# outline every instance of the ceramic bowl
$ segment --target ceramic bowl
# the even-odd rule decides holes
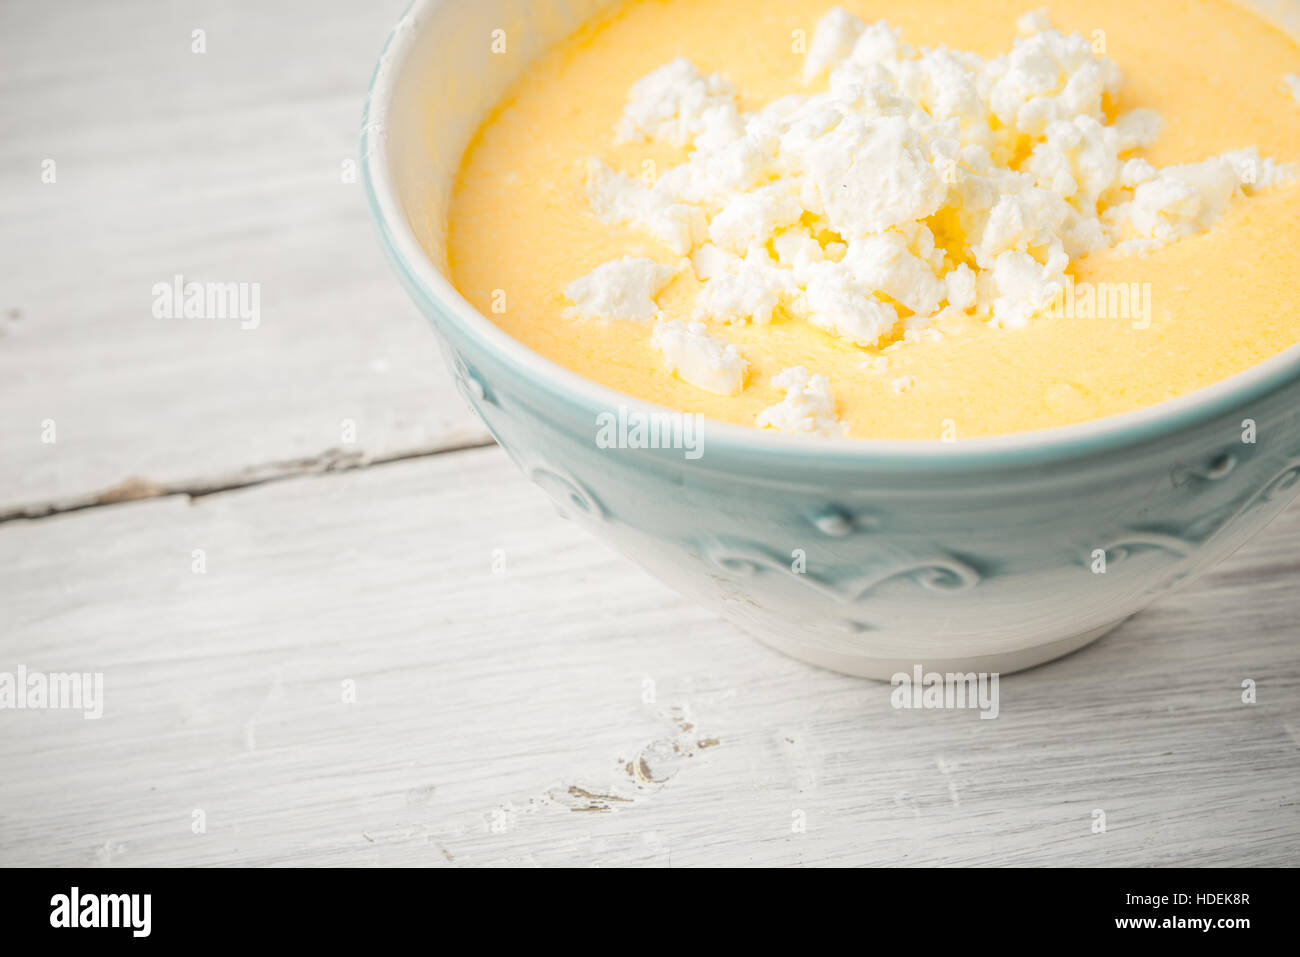
[[[1185,397],[1108,419],[1036,432],[951,442],[806,439],[705,422],[699,449],[609,447],[599,434],[610,423],[672,413],[597,385],[530,351],[476,311],[447,279],[445,220],[453,178],[474,131],[530,58],[606,5],[598,1],[432,0],[415,3],[397,25],[376,69],[363,124],[363,170],[374,220],[401,279],[434,328],[462,392],[518,467],[569,515],[680,592],[792,656],[843,672],[884,679],[917,665],[943,672],[1009,672],[1052,659],[1094,640],[1157,598],[1217,564],[1279,513],[1300,489],[1300,350],[1294,348],[1252,369]],[[489,38],[505,28],[511,55],[492,55]]]

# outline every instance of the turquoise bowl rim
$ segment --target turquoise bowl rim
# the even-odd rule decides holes
[[[1159,440],[1203,425],[1300,380],[1300,346],[1298,342],[1259,364],[1193,392],[1135,410],[1075,424],[1007,434],[945,441],[938,439],[895,440],[790,436],[707,419],[708,457],[728,454],[746,459],[764,458],[814,469],[820,467],[894,471],[995,469],[1038,465],[1106,453]],[[395,83],[414,44],[423,14],[448,0],[413,0],[391,31],[374,70],[362,114],[360,153],[362,175],[369,209],[386,252],[413,298],[428,318],[449,323],[535,387],[589,414],[594,427],[596,414],[621,407],[651,412],[682,412],[622,393],[587,379],[525,346],[477,311],[433,265],[407,221],[389,171],[385,123]]]

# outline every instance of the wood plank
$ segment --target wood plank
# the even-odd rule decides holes
[[[1294,509],[1200,585],[1158,605],[1100,643],[1057,663],[1001,680],[1001,716],[981,721],[974,712],[894,711],[887,686],[826,673],[784,658],[681,600],[565,520],[493,449],[434,456],[341,474],[298,478],[191,500],[179,495],[0,526],[0,670],[103,671],[106,703],[100,721],[61,711],[0,711],[0,864],[745,864],[1290,864],[1300,856],[1300,664],[1294,637],[1300,597],[1294,586],[1300,509]],[[1240,683],[1258,682],[1258,704],[1242,704]],[[194,548],[205,549],[206,573],[191,571]],[[1107,832],[1092,833],[1093,809],[1105,811]],[[193,810],[206,812],[206,833],[192,833]],[[343,702],[344,681],[355,681],[356,703]]]
[[[0,518],[181,489],[202,489],[488,441],[484,430],[456,393],[425,322],[400,288],[369,225],[361,183],[344,181],[344,163],[356,159],[362,101],[378,51],[407,0],[367,4],[163,3],[129,0],[101,4],[8,0],[0,10],[0,351]],[[239,319],[155,318],[153,287],[178,275],[189,281],[259,283],[260,325],[244,330]],[[192,53],[192,30],[206,30],[206,53]],[[42,182],[45,161],[54,161],[54,183]],[[54,444],[42,441],[48,419],[55,424]]]

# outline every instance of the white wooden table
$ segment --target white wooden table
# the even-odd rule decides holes
[[[974,712],[895,712],[886,686],[818,671],[775,654],[672,594],[564,520],[512,468],[456,395],[423,321],[390,274],[367,221],[360,184],[346,181],[371,64],[405,0],[377,4],[5,0],[0,16],[0,670],[103,672],[103,718],[56,710],[0,710],[0,864],[647,864],[1295,864],[1300,858],[1299,510],[1292,511],[1206,580],[1075,656],[1001,682],[1001,717],[981,722]],[[153,318],[150,289],[173,278],[261,283],[262,324]],[[1242,703],[1243,680],[1256,681],[1257,703]]]

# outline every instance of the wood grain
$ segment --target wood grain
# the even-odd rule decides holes
[[[1294,864],[1300,851],[1300,667],[1294,636],[1300,598],[1294,587],[1300,510],[1293,510],[1193,590],[1163,602],[1099,643],[1057,663],[1001,680],[1001,715],[892,709],[888,686],[822,672],[777,655],[675,596],[565,520],[492,448],[288,481],[192,500],[178,495],[0,527],[2,669],[103,671],[106,713],[96,722],[69,712],[0,711],[0,863],[498,865],[503,864]],[[1241,703],[1241,681],[1257,681],[1258,704]],[[192,573],[192,549],[205,549],[206,574]],[[206,833],[192,833],[193,810],[206,812]],[[1105,811],[1106,833],[1092,833],[1094,809]],[[355,681],[356,703],[343,702],[343,681]]]
[[[344,162],[355,157],[361,98],[385,34],[406,0],[375,4],[5,0],[0,16],[0,465],[0,670],[103,672],[105,714],[0,710],[0,864],[634,864],[1294,864],[1300,856],[1300,662],[1295,643],[1300,510],[1294,509],[1210,577],[1071,658],[1002,681],[1000,718],[981,722],[973,712],[895,711],[886,686],[818,671],[780,656],[678,598],[555,513],[495,449],[446,451],[487,441],[453,389],[428,330],[391,275],[368,225],[360,184],[344,182]],[[151,287],[179,273],[192,280],[261,283],[262,324],[153,318]],[[1244,679],[1257,681],[1258,703],[1241,703]],[[206,53],[191,53],[192,30],[205,30]],[[41,442],[44,420],[55,420],[57,442]],[[41,182],[44,161],[55,160],[56,182]],[[1094,810],[1105,811],[1106,833],[1093,833]]]
[[[455,392],[426,325],[395,280],[370,225],[360,182],[344,182],[344,163],[356,159],[362,101],[379,49],[406,0],[369,4],[158,3],[129,0],[101,4],[8,0],[0,8],[0,361],[0,517],[151,495],[170,489],[203,489],[488,441],[486,433]],[[237,319],[155,319],[151,289],[179,274],[192,281],[260,283],[261,325],[242,330]],[[206,53],[191,53],[194,29],[206,31]],[[44,161],[54,160],[54,183],[42,182]],[[41,441],[47,419],[55,423],[55,443]]]

